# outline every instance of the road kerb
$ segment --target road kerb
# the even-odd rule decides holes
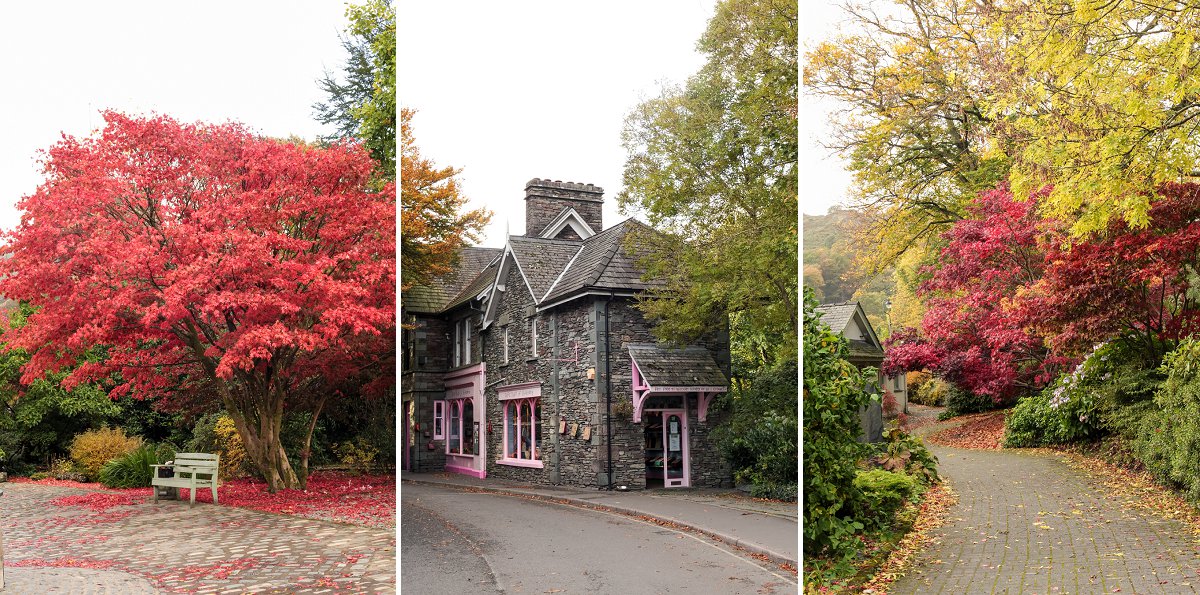
[[[402,478],[401,482],[457,489],[479,491],[538,499],[549,502],[565,503],[580,508],[613,512],[635,517],[648,517],[664,523],[674,524],[704,535],[757,556],[762,556],[774,564],[791,566],[794,570],[797,566],[797,561],[784,555],[752,542],[695,524],[691,522],[668,516],[630,508],[597,503],[565,495],[548,494],[541,491],[472,485],[417,479]]]

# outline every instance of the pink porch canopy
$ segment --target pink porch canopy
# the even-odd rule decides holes
[[[632,397],[634,409],[633,421],[640,424],[645,401],[653,394],[679,394],[696,393],[698,397],[698,421],[705,421],[709,404],[716,395],[727,391],[728,382],[706,348],[691,346],[679,349],[647,344],[630,344],[628,348],[632,363]]]

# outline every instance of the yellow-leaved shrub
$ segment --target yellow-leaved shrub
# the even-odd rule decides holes
[[[109,461],[141,447],[143,443],[142,438],[135,436],[127,436],[122,428],[111,428],[103,427],[98,429],[85,432],[76,436],[72,442],[70,449],[70,456],[89,481],[96,481],[101,468]]]

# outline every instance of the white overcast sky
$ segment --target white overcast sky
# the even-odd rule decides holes
[[[398,90],[401,104],[419,110],[413,122],[414,135],[422,153],[440,166],[463,167],[460,179],[473,208],[481,205],[495,212],[481,245],[502,246],[506,228],[513,234],[524,234],[524,184],[533,177],[597,184],[606,190],[605,227],[622,220],[614,205],[626,154],[619,141],[624,117],[641,100],[659,95],[661,83],[683,84],[705,61],[694,48],[715,8],[714,0],[624,1],[587,3],[550,1],[500,2],[401,0],[398,5]],[[839,162],[825,161],[826,150],[818,148],[812,136],[820,134],[826,118],[822,110],[802,99],[801,138],[802,205],[804,213],[824,213],[830,204],[842,201],[846,179]],[[823,36],[838,14],[832,5],[802,3],[802,36]]]
[[[822,139],[828,136],[830,111],[836,106],[831,102],[811,96],[804,90],[803,81],[800,96],[800,170],[801,174],[800,195],[802,213],[812,215],[826,214],[828,207],[846,202],[848,188],[851,183],[851,177],[844,167],[844,161],[821,146]],[[836,33],[839,22],[843,20],[842,8],[829,0],[819,0],[806,4],[802,0],[801,31],[801,69],[804,61],[803,53]]]
[[[123,0],[119,2],[5,2],[0,11],[0,82],[0,229],[11,230],[20,219],[14,206],[19,198],[33,192],[42,180],[37,152],[57,142],[63,135],[86,136],[103,125],[99,110],[111,108],[135,114],[162,113],[186,122],[238,120],[257,132],[272,136],[314,138],[325,129],[314,120],[311,104],[324,98],[316,83],[326,69],[340,71],[345,57],[337,35],[346,27],[343,1],[245,1],[209,0],[203,3]]]

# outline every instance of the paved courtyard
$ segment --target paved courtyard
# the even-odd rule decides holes
[[[84,489],[8,483],[0,485],[0,527],[3,531],[6,593],[322,593],[355,594],[394,593],[396,589],[395,535],[392,531],[200,503],[189,509],[187,501],[142,502],[93,510],[84,506],[51,504],[55,498],[93,493]]]

